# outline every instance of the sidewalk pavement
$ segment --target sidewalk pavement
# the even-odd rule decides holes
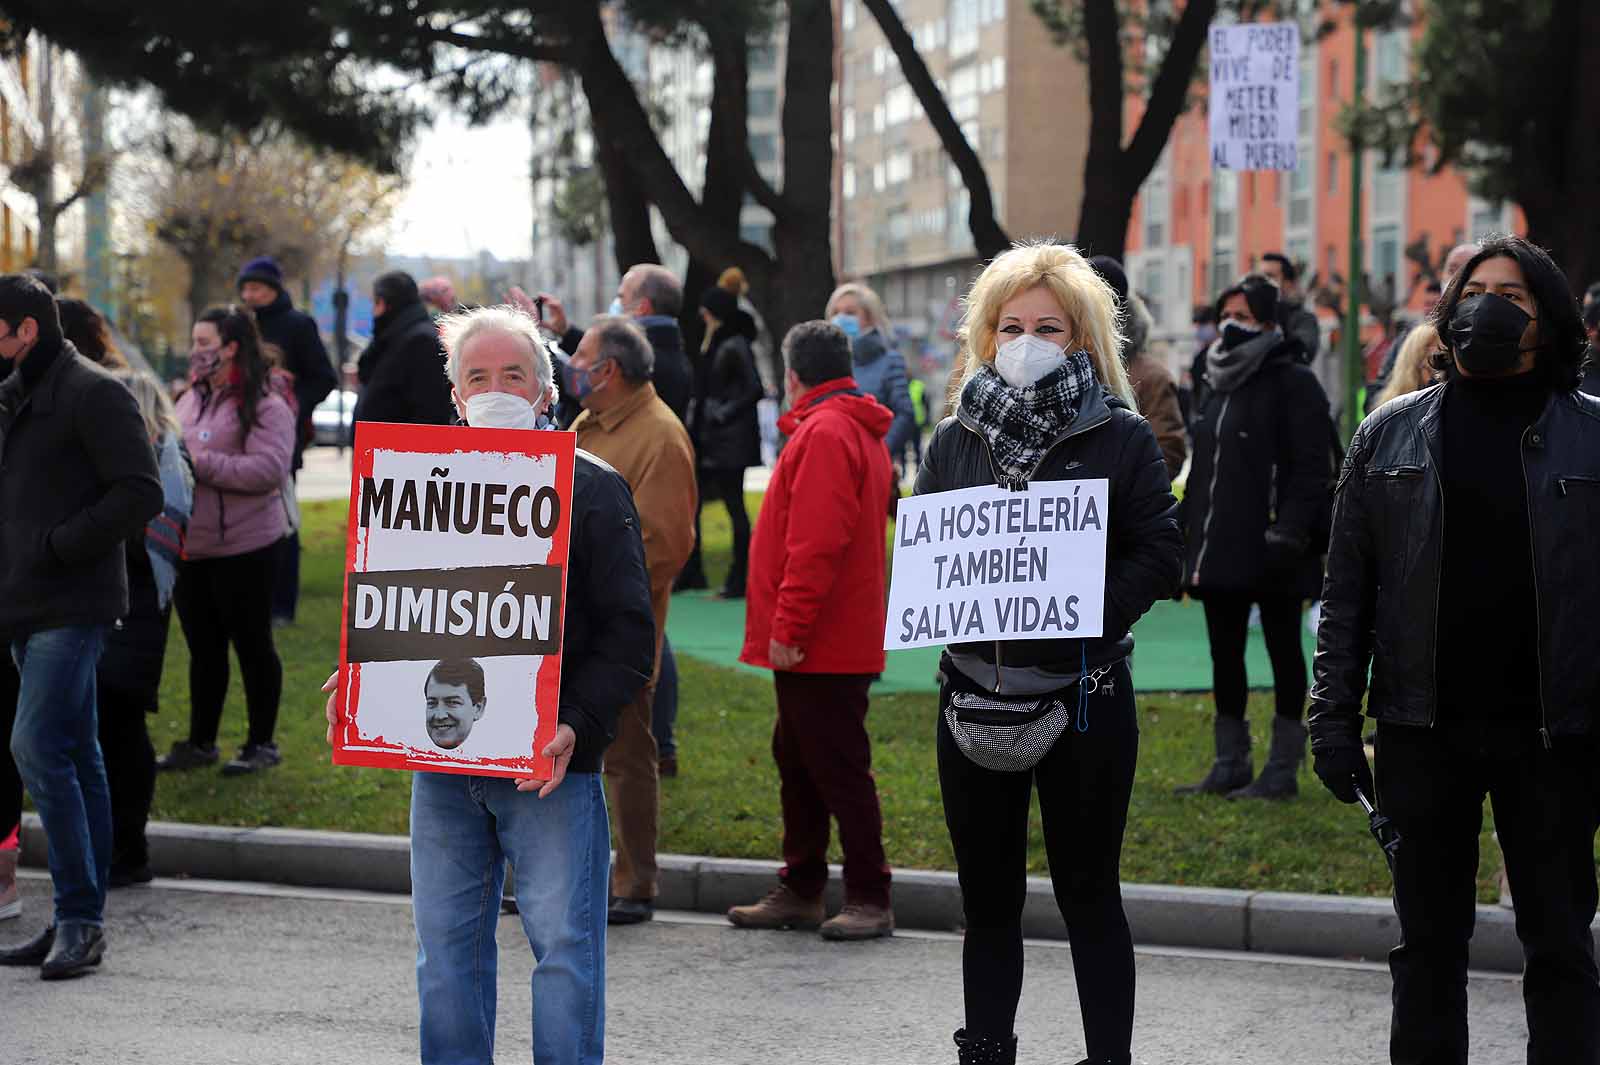
[[[1124,903],[1136,944],[1378,961],[1396,944],[1399,929],[1390,899],[1124,883]],[[156,875],[409,894],[409,841],[406,837],[293,829],[222,827],[156,822],[149,826],[151,865]],[[661,854],[661,909],[723,914],[730,906],[755,901],[775,883],[777,863],[761,861]],[[955,873],[896,869],[893,884],[896,924],[904,929],[959,931],[962,921],[960,892]],[[1470,958],[1473,969],[1518,973],[1523,965],[1511,910],[1479,905]],[[1068,938],[1047,877],[1029,877],[1023,922],[1026,937],[1059,941]],[[43,866],[46,842],[36,814],[26,814],[23,823],[23,864]],[[834,866],[829,887],[829,908],[839,908],[841,875]]]

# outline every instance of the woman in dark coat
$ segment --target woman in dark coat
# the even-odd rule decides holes
[[[1193,415],[1193,461],[1183,505],[1187,544],[1186,589],[1203,604],[1213,664],[1215,762],[1204,780],[1179,792],[1222,794],[1239,798],[1287,798],[1295,795],[1306,735],[1302,720],[1307,691],[1307,672],[1300,632],[1304,603],[1320,594],[1334,474],[1333,435],[1327,398],[1315,375],[1304,364],[1302,344],[1277,327],[1277,288],[1265,277],[1251,274],[1222,293],[1216,304],[1221,333],[1207,352],[1202,379],[1196,382]],[[1269,756],[1261,777],[1254,781],[1246,713],[1247,690],[1245,651],[1252,605],[1257,605],[1274,676],[1276,710]]]
[[[146,723],[146,714],[157,712],[178,559],[192,504],[194,474],[174,408],[160,384],[144,374],[124,370],[119,376],[137,399],[158,458],[165,500],[163,512],[148,525],[143,535],[124,542],[129,588],[130,612],[109,631],[97,674],[99,736],[112,800],[113,846],[109,882],[114,888],[151,880],[146,831],[156,778],[155,754]]]
[[[750,540],[750,523],[744,500],[744,471],[761,462],[757,406],[764,393],[751,346],[757,335],[757,327],[749,315],[738,307],[737,297],[724,289],[712,286],[701,297],[700,313],[707,326],[702,362],[702,384],[691,427],[697,456],[701,505],[718,499],[726,506],[733,528],[733,554],[731,567],[720,594],[724,598],[743,598]]]

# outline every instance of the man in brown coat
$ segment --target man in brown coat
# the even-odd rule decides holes
[[[658,671],[672,585],[693,547],[697,492],[694,454],[686,429],[650,383],[655,354],[643,330],[626,317],[600,316],[590,325],[566,369],[566,387],[585,409],[573,424],[578,446],[612,465],[630,485],[639,515],[656,625],[656,667]],[[656,674],[651,681],[621,713],[616,738],[606,752],[604,771],[611,788],[615,851],[608,921],[614,924],[630,924],[651,919],[658,887],[656,852],[659,815],[658,749],[650,728]]]

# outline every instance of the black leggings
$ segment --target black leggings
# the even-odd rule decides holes
[[[1206,591],[1203,604],[1212,658],[1215,708],[1218,715],[1242,719],[1245,715],[1248,690],[1245,655],[1251,605],[1259,603],[1262,627],[1274,677],[1275,713],[1298,720],[1303,713],[1307,691],[1306,665],[1300,632],[1303,600],[1297,597],[1255,597],[1249,594]]]
[[[732,528],[732,552],[730,569],[722,590],[741,596],[745,590],[751,528],[744,497],[744,469],[701,469],[698,479],[701,497],[700,505],[720,500],[728,511]]]
[[[98,690],[98,731],[111,799],[113,824],[112,869],[132,869],[149,864],[146,832],[156,781],[155,754],[148,730],[144,707],[148,700],[124,695],[115,689],[102,686]]]
[[[181,566],[174,599],[190,653],[191,720],[190,741],[200,747],[215,746],[229,681],[229,642],[238,654],[244,684],[248,718],[248,744],[268,743],[273,739],[282,690],[282,666],[274,645],[271,622],[275,545],[235,557],[185,561]]]
[[[956,856],[966,924],[963,965],[966,1028],[975,1035],[1002,1039],[1011,1036],[1021,991],[1024,961],[1021,919],[1026,895],[1026,864],[1031,790],[1037,785],[1053,889],[1069,935],[1088,1053],[1095,1061],[1123,1063],[1130,1061],[1135,981],[1132,941],[1120,894],[1120,855],[1137,757],[1138,733],[1130,670],[1123,662],[1106,675],[1112,687],[1087,698],[1086,731],[1077,731],[1078,717],[1032,772],[997,772],[978,766],[961,753],[943,718],[950,688],[942,689],[936,750],[945,814]],[[1076,708],[1076,688],[1069,690],[1068,702]]]

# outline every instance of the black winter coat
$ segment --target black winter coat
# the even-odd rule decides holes
[[[1378,721],[1431,727],[1437,718],[1437,611],[1444,536],[1441,481],[1443,384],[1390,401],[1365,420],[1352,441],[1338,481],[1311,700],[1310,722],[1314,751],[1360,744],[1362,703],[1371,666],[1367,714]],[[1592,539],[1600,523],[1600,400],[1576,391],[1556,393],[1523,438],[1522,456],[1531,529],[1538,621],[1538,704],[1544,738],[1594,735],[1600,715],[1600,631],[1594,622],[1594,605],[1600,601],[1600,558]]]
[[[1181,510],[1186,537],[1185,584],[1198,599],[1209,590],[1315,599],[1323,584],[1321,556],[1329,517],[1334,476],[1333,435],[1326,395],[1314,374],[1303,362],[1303,347],[1290,337],[1269,352],[1257,372],[1231,392],[1220,393],[1200,382],[1192,420],[1193,459]],[[1299,550],[1279,545],[1268,551],[1267,529],[1273,527]]]
[[[280,289],[275,302],[254,312],[262,338],[280,350],[284,359],[283,368],[293,375],[298,420],[293,465],[296,470],[302,465],[302,452],[311,437],[312,411],[338,384],[338,376],[330,360],[314,318],[294,308],[290,295]]]
[[[1030,640],[951,645],[952,651],[976,656],[1003,669],[1041,669],[1054,674],[1078,675],[1086,660],[1089,670],[1124,659],[1134,648],[1130,628],[1156,601],[1170,597],[1180,584],[1182,557],[1182,539],[1164,460],[1153,431],[1145,420],[1097,386],[1079,399],[1079,413],[1068,430],[1047,451],[1029,480],[1044,481],[1106,478],[1109,482],[1108,560],[1103,637],[1086,639]],[[941,421],[927,445],[915,485],[916,495],[997,484],[1001,480],[991,460],[987,443],[962,410]]]
[[[457,419],[445,370],[445,357],[435,322],[420,302],[390,311],[377,326],[372,340],[358,361],[358,376],[364,388],[354,416],[359,421],[413,424],[451,425]]]
[[[580,449],[577,453],[571,511],[570,557],[566,582],[558,721],[573,728],[578,739],[569,772],[599,772],[604,750],[615,735],[620,712],[647,683],[653,671],[656,646],[655,624],[638,516],[628,484],[618,472],[602,460]]]
[[[740,322],[724,326],[713,336],[702,389],[693,419],[692,434],[700,467],[716,470],[739,470],[761,464],[760,435],[757,407],[764,393],[750,343],[755,333],[754,322],[743,312],[739,312]]]
[[[693,390],[693,374],[690,361],[684,347],[683,336],[676,320],[662,317],[656,317],[638,322],[644,329],[654,352],[654,366],[652,381],[659,396],[683,423],[687,424],[689,405]]]
[[[53,628],[85,624],[110,624],[128,611],[128,586],[121,541],[142,532],[146,523],[163,509],[164,500],[157,464],[142,417],[129,390],[107,372],[78,354],[68,341],[51,348],[42,339],[18,369],[0,384],[0,638],[10,639]]]

